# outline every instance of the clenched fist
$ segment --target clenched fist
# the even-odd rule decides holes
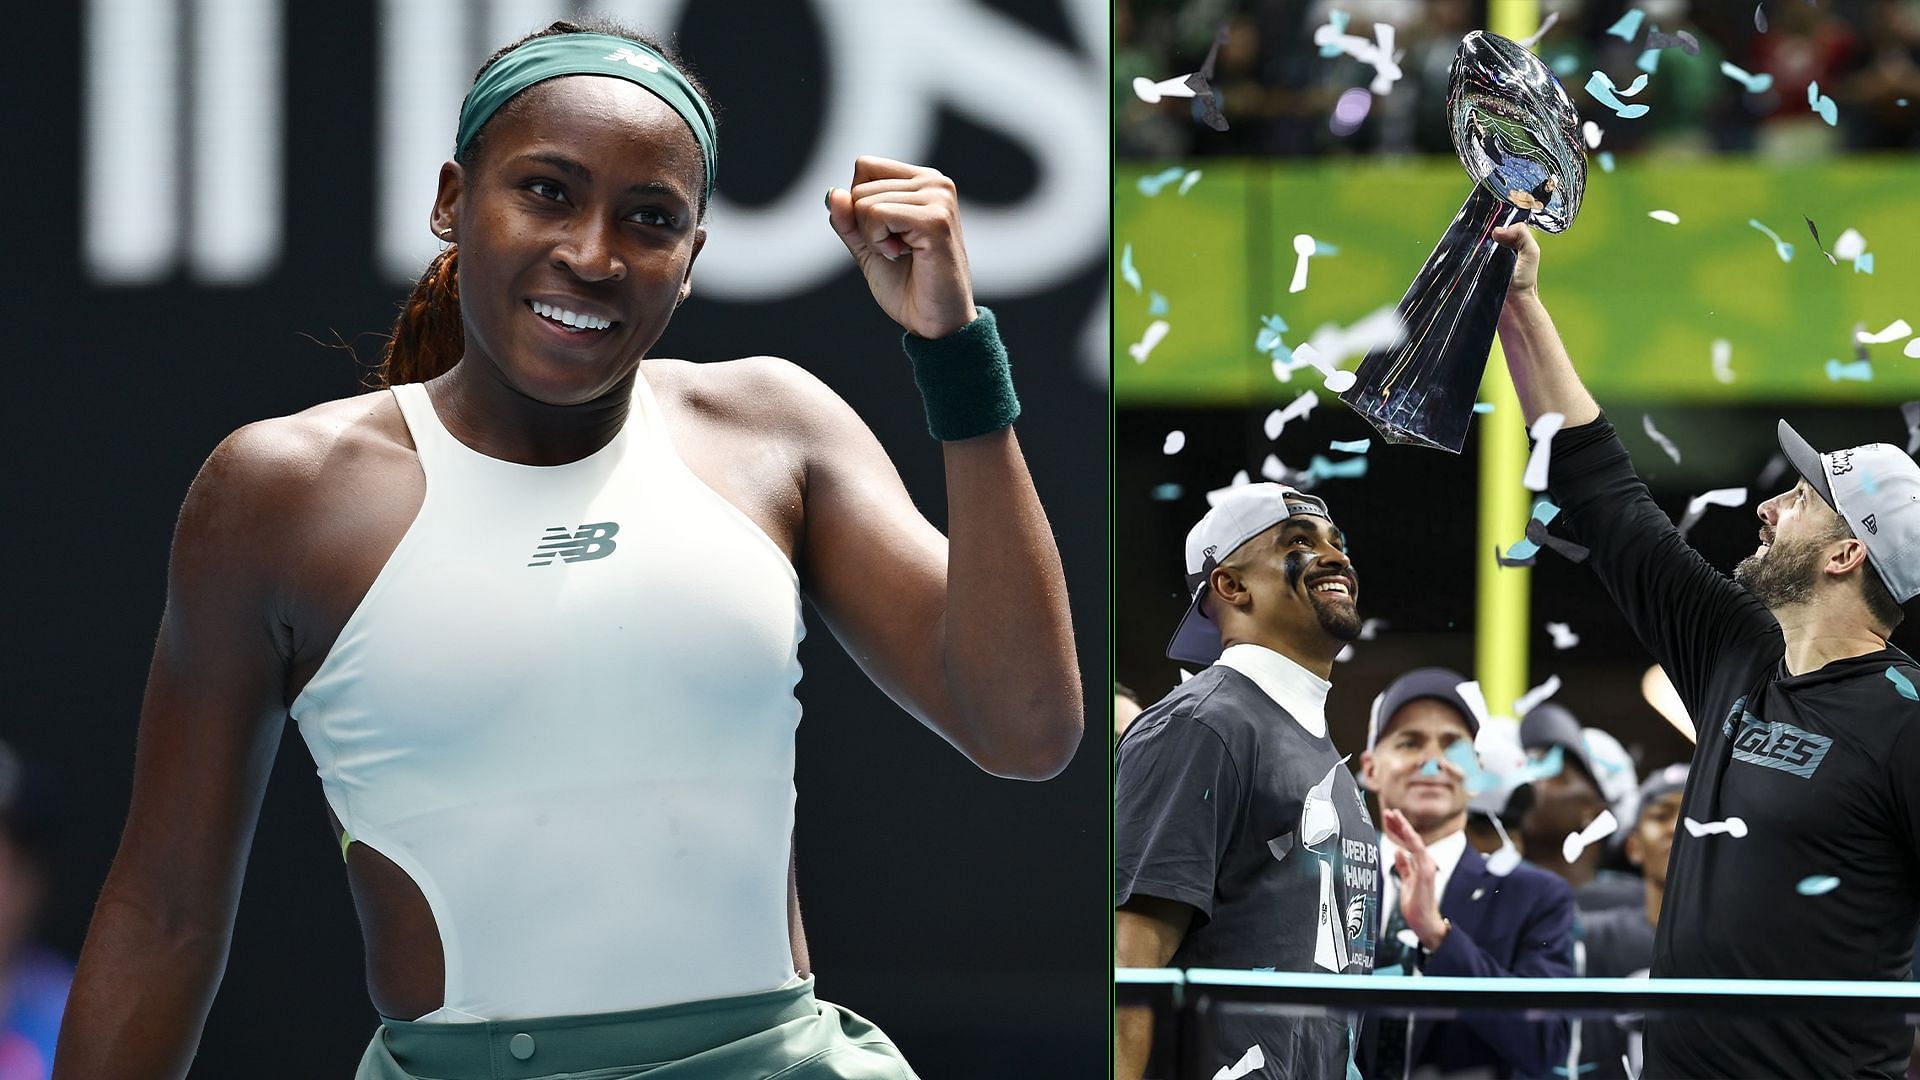
[[[857,159],[850,188],[831,188],[826,198],[831,223],[861,269],[878,304],[907,331],[927,339],[945,337],[976,318],[954,183],[937,170],[884,158],[864,156]]]

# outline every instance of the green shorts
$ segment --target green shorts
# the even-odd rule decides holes
[[[746,995],[624,1012],[471,1023],[419,1023],[385,1018],[360,1062],[355,1080],[615,1080],[643,1076],[651,1080],[830,1080],[918,1080],[896,1047],[874,1025],[846,1009],[815,1000],[812,977],[793,987]]]

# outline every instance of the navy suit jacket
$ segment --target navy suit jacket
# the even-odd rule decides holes
[[[1485,857],[1468,845],[1450,878],[1439,908],[1452,927],[1438,949],[1427,957],[1421,969],[1427,975],[1483,977],[1572,977],[1574,905],[1571,888],[1559,877],[1524,861],[1503,879],[1487,872]],[[1415,1020],[1407,1059],[1411,1067],[1437,1066],[1443,1074],[1456,1070],[1493,1067],[1497,1077],[1551,1077],[1553,1067],[1566,1065],[1570,1032],[1566,1020],[1528,1020],[1515,1013],[1466,1014],[1446,1021]],[[1363,1075],[1375,1078],[1369,1068],[1375,1019],[1367,1018],[1361,1038]]]

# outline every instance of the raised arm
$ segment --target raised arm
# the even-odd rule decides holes
[[[1601,411],[1580,380],[1538,292],[1539,244],[1525,224],[1493,229],[1493,239],[1516,252],[1516,264],[1498,326],[1500,340],[1528,426],[1544,412],[1563,413],[1566,427],[1582,426],[1599,417]]]
[[[806,522],[802,556],[810,592],[836,634],[879,687],[984,769],[1007,778],[1046,779],[1063,770],[1083,735],[1083,707],[1066,588],[1057,547],[1011,426],[943,442],[950,537],[942,537],[913,506],[887,456],[865,426],[836,396],[822,395],[806,475]],[[861,158],[850,189],[835,189],[829,196],[830,220],[865,274],[877,301],[906,331],[928,340],[945,339],[976,319],[953,183],[936,171],[877,158]]]
[[[120,845],[93,915],[61,1026],[54,1080],[152,1080],[186,1075],[226,962],[246,858],[285,717],[282,658],[273,617],[273,554],[263,537],[286,526],[268,471],[276,438],[258,424],[233,435],[216,450],[192,485],[179,518],[170,566],[167,599],[140,716],[131,804]]]

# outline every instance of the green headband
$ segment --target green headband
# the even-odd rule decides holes
[[[457,159],[488,119],[512,98],[534,84],[559,76],[583,74],[616,77],[635,83],[663,100],[685,120],[702,149],[705,165],[706,197],[711,199],[717,167],[717,138],[713,116],[698,92],[658,51],[640,42],[599,33],[574,33],[535,38],[507,53],[482,73],[462,104],[455,153]]]

